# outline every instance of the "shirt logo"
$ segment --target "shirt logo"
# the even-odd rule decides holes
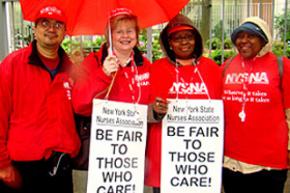
[[[41,15],[47,13],[48,15],[52,15],[54,13],[58,15],[61,15],[62,14],[61,10],[60,10],[57,8],[53,6],[48,6],[40,10],[40,13]]]
[[[206,90],[206,85],[203,83],[194,83],[178,82],[174,82],[172,86],[169,91],[170,94],[190,94],[199,95],[203,95],[207,93]]]
[[[225,82],[227,84],[243,84],[243,82],[247,82],[249,84],[269,84],[269,80],[267,75],[266,72],[254,72],[250,73],[244,72],[246,73],[233,73],[227,74]]]
[[[139,87],[140,86],[148,86],[149,84],[149,72],[145,72],[147,73],[140,74],[135,76],[135,80],[137,81]]]
[[[63,85],[66,91],[66,95],[69,101],[70,99],[71,101],[71,96],[72,96],[71,92],[72,88],[69,82],[64,82]]]

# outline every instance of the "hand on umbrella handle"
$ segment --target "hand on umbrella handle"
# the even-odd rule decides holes
[[[117,72],[113,74],[113,77],[109,86],[106,94],[104,99],[108,100],[107,99],[109,98],[109,94],[110,94],[112,88],[115,81],[115,79],[117,75],[118,70]]]
[[[104,72],[107,76],[111,76],[113,72],[116,72],[118,70],[119,66],[117,57],[113,55],[109,55],[111,56],[107,56],[104,61],[103,66],[103,68],[102,68]]]
[[[119,69],[119,63],[117,57],[114,55],[109,54],[105,59],[103,66],[103,70],[104,72],[107,76],[111,76],[112,75],[113,77],[109,86],[108,87],[106,94],[104,98],[105,99],[107,100],[109,97],[109,95],[114,84],[118,69]]]

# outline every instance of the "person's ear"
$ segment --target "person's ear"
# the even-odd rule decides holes
[[[36,24],[33,26],[32,26],[31,30],[32,28],[33,39],[35,39],[36,35],[35,37]]]

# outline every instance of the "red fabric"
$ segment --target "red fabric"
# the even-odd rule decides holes
[[[160,161],[161,157],[161,123],[149,124],[147,145],[146,154],[146,160],[145,183],[146,185],[156,187],[160,187],[160,177],[161,165]],[[176,73],[174,64],[170,63],[168,59],[164,58],[153,62],[151,70],[151,81],[152,93],[151,100],[155,100],[155,97],[170,98],[176,98],[176,94],[170,93],[170,89],[175,82],[176,84]],[[216,63],[209,59],[202,56],[199,61],[198,68],[209,92],[210,97],[213,99],[221,99],[221,84],[222,78],[221,71]],[[193,93],[198,90],[190,89],[190,84],[200,85],[202,81],[199,77],[194,71],[195,67],[193,66],[182,66],[178,68],[180,73],[179,75],[184,81],[184,83],[180,83],[179,96],[180,99],[208,99],[206,94]]]
[[[112,80],[112,76],[108,76],[104,73],[102,69],[102,65],[100,62],[102,51],[101,49],[97,54],[98,62],[93,52],[87,56],[82,64],[87,75],[80,78],[76,81],[74,86],[73,93],[73,102],[74,108],[76,113],[87,116],[90,116],[92,112],[92,102],[93,98],[99,98],[103,99],[106,94],[106,90],[109,86]],[[127,102],[137,102],[132,100],[132,94],[137,99],[139,94],[139,90],[136,84],[135,85],[132,92],[129,87],[129,85],[131,82],[131,78],[137,74],[135,73],[131,73],[131,66],[129,66],[124,68],[120,68],[117,73],[114,83],[109,96],[108,100]],[[139,104],[148,104],[149,100],[149,73],[150,63],[147,59],[143,57],[144,63],[142,66],[138,66],[138,77],[140,81],[141,87],[140,94],[141,96]],[[125,72],[129,74],[128,80],[125,76]],[[135,82],[138,82],[136,78],[135,77]]]
[[[44,18],[48,18],[63,22],[65,23],[66,22],[66,18],[62,10],[54,6],[44,6],[44,7],[40,9],[40,10],[37,14],[37,16],[36,16],[34,21],[38,20],[36,19]]]
[[[168,34],[170,35],[176,32],[186,30],[191,30],[195,29],[191,26],[185,25],[177,25],[179,26],[175,26],[173,27],[168,30]]]
[[[39,55],[39,56],[45,66],[51,70],[57,69],[56,68],[59,62],[59,58],[53,59],[47,58],[43,56],[40,54]]]
[[[108,21],[111,11],[117,8],[127,8],[133,11],[133,15],[137,16],[140,28],[144,28],[168,21],[181,11],[181,10],[190,0],[73,0],[75,1],[67,0],[20,0],[22,10],[24,19],[30,21],[35,21],[35,18],[41,8],[48,5],[54,5],[63,10],[66,17],[67,18],[66,27],[68,35],[81,35],[104,34],[106,25]],[[155,14],[148,14],[148,10]]]
[[[269,53],[261,57],[257,57],[253,60],[245,62],[245,68],[242,68],[240,54],[235,58],[228,67],[224,79],[224,92],[223,96],[225,109],[225,150],[224,152],[226,156],[251,164],[260,165],[267,167],[278,168],[287,168],[287,156],[288,130],[285,119],[284,108],[290,108],[290,63],[289,59],[284,58],[283,89],[283,97],[280,88],[280,78],[278,70],[277,58],[273,53]],[[241,101],[236,101],[241,97],[242,89],[242,85],[234,80],[229,78],[234,75],[239,75],[238,81],[240,80],[243,73],[246,77],[248,75],[250,83],[247,84],[247,96],[248,100],[245,105],[246,120],[243,124],[237,114],[241,111],[242,105]],[[285,100],[283,105],[282,98]],[[257,77],[252,79],[251,77]]]
[[[117,9],[113,9],[110,14],[110,18],[115,17],[121,15],[125,15],[123,14],[128,15],[133,15],[132,11],[130,9],[124,8],[115,8]]]
[[[49,154],[52,150],[65,152],[75,156],[79,149],[79,139],[76,132],[71,103],[70,98],[70,88],[68,80],[68,74],[62,71],[55,76],[54,80],[51,80],[50,74],[43,68],[38,65],[28,64],[28,58],[32,51],[31,44],[29,47],[22,49],[11,54],[1,63],[0,68],[0,153],[0,168],[8,166],[11,160],[24,161],[40,160]],[[62,65],[66,66],[71,64],[67,56]]]

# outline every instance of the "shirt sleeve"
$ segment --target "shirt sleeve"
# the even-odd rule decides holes
[[[288,128],[288,149],[290,152],[290,108],[289,108],[285,110],[286,116],[286,120]]]
[[[73,87],[72,96],[72,100],[74,109],[77,114],[80,114],[86,116],[90,116],[92,112],[92,100],[95,98],[102,98],[105,96],[106,92],[105,92],[109,85],[111,81],[112,77],[108,76],[104,73],[102,69],[101,64],[99,64],[93,54],[89,54],[85,59],[82,64],[83,69],[82,71],[84,72],[82,76],[77,78]]]
[[[290,60],[288,59],[289,58],[283,57],[283,66],[284,64],[282,79],[282,85],[283,95],[284,105],[285,109],[289,109],[290,107],[290,76]]]
[[[283,58],[283,63],[284,67],[283,68],[282,83],[283,97],[285,110],[286,116],[286,120],[288,128],[288,150],[290,150],[290,86],[289,81],[290,83],[290,61],[288,58],[284,57]]]
[[[8,132],[9,128],[9,122],[12,106],[12,83],[11,76],[12,78],[11,71],[11,60],[9,59],[5,59],[0,65],[0,168],[4,168],[10,165],[10,160],[9,155],[7,149]]]

